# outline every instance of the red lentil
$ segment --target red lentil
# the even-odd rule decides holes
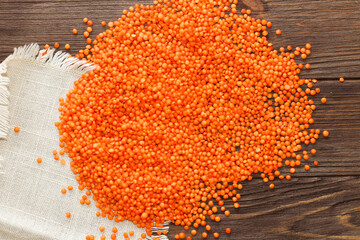
[[[329,132],[325,130],[324,132],[323,130],[323,135],[324,137],[328,137],[329,136]]]
[[[237,192],[232,193],[229,186],[243,187],[238,182],[252,179],[252,173],[260,172],[264,182],[273,181],[275,177],[284,178],[278,170],[284,164],[292,166],[291,173],[301,164],[301,156],[295,153],[301,149],[301,143],[315,143],[317,138],[307,132],[314,120],[310,117],[316,106],[307,96],[319,93],[319,89],[312,89],[311,79],[300,79],[298,75],[302,66],[296,64],[294,57],[300,55],[304,60],[310,52],[311,44],[306,44],[305,48],[296,47],[294,53],[287,52],[281,47],[279,56],[265,36],[272,22],[250,18],[251,10],[241,10],[242,15],[236,15],[236,4],[230,8],[227,1],[214,3],[185,1],[163,3],[159,1],[155,6],[136,6],[123,11],[123,16],[116,21],[107,23],[109,28],[76,55],[98,65],[93,72],[85,74],[75,82],[75,87],[68,92],[66,101],[60,101],[60,122],[56,124],[64,150],[72,159],[71,166],[81,189],[87,188],[92,191],[94,200],[104,217],[127,220],[145,226],[149,237],[152,222],[162,223],[170,219],[177,225],[193,226],[197,228],[207,215],[219,222],[221,217],[213,215],[218,211],[208,200],[214,198],[220,207],[225,203],[221,200],[232,197],[235,209],[239,207]],[[84,35],[88,44],[92,41],[88,36],[93,27],[88,27]],[[91,204],[89,199],[80,199],[81,203]],[[303,91],[300,87],[307,83],[309,88]],[[92,22],[85,17],[83,21],[91,26]],[[185,233],[179,233],[178,238],[185,239]],[[276,30],[276,34],[280,35],[282,30]],[[311,64],[305,64],[307,70]],[[284,158],[296,158],[290,161]]]
[[[18,133],[20,130],[20,128],[18,127],[14,127],[14,132]]]

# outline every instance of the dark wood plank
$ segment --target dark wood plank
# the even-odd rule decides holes
[[[359,76],[360,54],[360,5],[359,1],[350,0],[338,1],[329,0],[315,1],[311,0],[301,1],[263,0],[263,10],[259,9],[254,12],[274,23],[270,35],[270,41],[274,41],[275,46],[303,46],[308,42],[312,44],[312,55],[304,62],[308,62],[312,65],[312,70],[306,72],[303,76],[321,78],[338,78],[342,76],[349,78]],[[277,28],[282,30],[282,36],[277,36],[273,33]]]
[[[306,0],[244,0],[239,4],[239,8],[252,8],[254,17],[264,18],[273,22],[269,37],[276,47],[291,45],[296,46],[304,46],[308,41],[313,45],[312,53],[306,61],[312,64],[312,69],[303,71],[302,76],[320,79],[315,86],[321,88],[321,93],[314,97],[318,107],[314,114],[315,123],[314,127],[331,131],[328,139],[321,138],[314,146],[307,146],[317,148],[317,154],[308,161],[319,160],[319,166],[313,167],[307,173],[302,167],[298,168],[291,181],[275,180],[276,190],[271,190],[256,176],[252,182],[244,182],[240,209],[234,209],[229,202],[225,202],[233,214],[229,217],[224,217],[220,224],[212,223],[214,230],[223,233],[221,239],[360,239],[360,139],[360,3],[356,0],[324,0],[320,1]],[[35,41],[41,44],[59,42],[63,51],[65,43],[70,43],[72,47],[69,53],[74,54],[86,45],[82,33],[87,26],[81,22],[83,17],[89,17],[95,24],[92,37],[104,30],[100,25],[101,20],[111,21],[117,19],[125,8],[132,6],[136,1],[124,0],[93,0],[89,1],[71,0],[0,0],[0,62],[12,52],[14,47]],[[232,227],[233,234],[226,236],[223,232],[226,227]],[[170,238],[182,228],[171,227]],[[327,97],[328,101],[325,105],[319,103],[321,97]],[[151,0],[137,0],[136,3],[151,4]],[[74,27],[78,29],[80,34],[74,36],[71,31]],[[283,34],[277,37],[274,33],[276,29],[281,29]],[[342,76],[347,80],[341,84],[336,80]],[[288,168],[283,168],[284,173],[288,172]]]
[[[304,46],[308,41],[313,45],[312,54],[306,61],[312,64],[312,69],[304,72],[303,76],[321,78],[338,78],[342,76],[346,78],[360,78],[359,68],[360,64],[360,11],[359,2],[355,0],[324,0],[320,1],[306,0],[299,1],[295,0],[245,0],[239,3],[239,9],[246,7],[254,10],[253,16],[273,21],[273,26],[270,31],[270,39],[277,47],[290,45],[297,46]],[[95,24],[93,36],[103,30],[99,23],[103,20],[114,20],[121,16],[122,10],[131,6],[136,2],[123,0],[117,1],[99,0],[95,1],[47,0],[15,0],[1,0],[0,5],[0,61],[11,53],[14,47],[31,42],[35,42],[52,44],[57,41],[62,44],[62,51],[65,43],[70,43],[72,47],[71,53],[85,46],[84,39],[81,33],[85,30],[86,25],[82,23],[82,17],[88,17],[94,20]],[[76,36],[72,35],[71,30],[75,27],[79,29],[80,34]],[[281,29],[283,33],[280,37],[274,34],[276,29]],[[151,0],[138,0],[137,3],[151,4]]]
[[[245,239],[274,239],[278,240],[329,239],[360,239],[360,181],[359,177],[329,177],[327,178],[312,178],[302,179],[294,178],[290,181],[284,180],[275,180],[276,189],[271,190],[259,180],[254,180],[250,182],[244,182],[239,209],[234,209],[233,205],[230,200],[225,202],[225,206],[231,213],[229,217],[225,217],[223,213],[218,214],[222,219],[219,224],[210,220],[212,228],[211,233],[217,232],[221,234],[220,239],[230,239],[234,240]],[[185,230],[181,227],[173,226],[170,229],[170,239],[174,239],[174,234]],[[228,227],[232,229],[232,234],[226,234],[224,230]],[[197,231],[201,234],[204,230],[201,226]],[[190,235],[191,227],[186,233]],[[211,234],[210,239],[214,239]],[[195,239],[202,239],[198,237]]]

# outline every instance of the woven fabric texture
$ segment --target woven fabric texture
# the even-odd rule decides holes
[[[0,156],[3,160],[0,178],[0,240],[28,239],[45,240],[76,240],[85,239],[85,235],[92,234],[98,239],[102,233],[98,230],[101,225],[106,227],[104,234],[110,240],[111,230],[115,225],[121,234],[133,230],[135,234],[134,239],[139,238],[144,231],[127,221],[119,223],[95,215],[98,210],[93,200],[90,205],[81,205],[79,201],[86,191],[79,192],[74,174],[70,170],[70,159],[65,155],[59,157],[66,160],[66,164],[62,165],[53,158],[52,150],[59,150],[59,134],[54,124],[58,119],[59,97],[66,97],[66,93],[72,88],[74,82],[85,72],[90,70],[91,66],[73,60],[69,62],[67,54],[54,54],[54,52],[41,52],[36,44],[18,51],[17,56],[6,60],[6,72],[4,76],[10,80],[8,85],[9,95],[8,117],[9,129],[6,140],[0,140]],[[67,188],[68,185],[73,185],[75,189],[64,194],[60,193],[62,188]],[[20,132],[16,133],[12,130],[16,126],[20,127]],[[40,156],[44,161],[40,164],[35,161]],[[66,211],[72,214],[71,218],[65,217]]]

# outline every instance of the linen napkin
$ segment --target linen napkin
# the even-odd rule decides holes
[[[145,229],[139,229],[132,223],[127,221],[116,223],[105,218],[95,216],[98,210],[93,200],[90,205],[81,205],[79,201],[85,193],[78,190],[75,176],[70,169],[70,159],[64,155],[59,159],[65,159],[67,163],[63,166],[59,161],[54,160],[52,150],[59,150],[59,134],[54,124],[58,120],[59,114],[58,110],[60,97],[66,98],[66,94],[73,86],[73,82],[86,72],[93,70],[95,66],[75,58],[71,57],[67,53],[57,52],[53,49],[41,50],[37,44],[30,44],[16,49],[0,66],[0,194],[0,240],[28,239],[45,240],[72,240],[85,239],[86,235],[93,234],[98,240],[102,234],[99,230],[100,225],[105,227],[104,235],[110,240],[111,230],[115,225],[118,229],[118,239],[123,232],[134,231],[135,235],[131,238],[138,239]],[[61,190],[69,185],[75,186],[73,190],[62,195]],[[16,126],[20,127],[20,131],[16,133],[12,130]],[[40,156],[44,161],[40,164],[35,161]],[[66,212],[70,212],[72,217],[66,218]]]

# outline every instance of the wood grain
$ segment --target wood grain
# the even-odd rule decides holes
[[[312,69],[303,73],[303,77],[331,78],[336,79],[342,76],[346,78],[360,78],[359,68],[360,64],[360,4],[358,0],[323,0],[319,1],[307,0],[298,1],[294,0],[245,0],[239,3],[239,8],[252,8],[254,17],[264,18],[273,22],[269,38],[277,48],[288,45],[297,46],[304,46],[308,41],[313,45],[312,54],[306,61],[312,64]],[[35,42],[52,44],[57,41],[61,43],[62,51],[65,43],[70,43],[72,47],[71,53],[85,46],[84,38],[81,33],[85,30],[86,25],[82,23],[82,17],[88,17],[95,21],[94,33],[98,33],[105,29],[98,25],[103,20],[109,21],[117,19],[122,14],[122,10],[129,7],[136,2],[128,0],[96,0],[91,1],[71,0],[0,0],[0,61],[11,53],[14,47],[31,42]],[[76,37],[70,32],[74,27],[79,29],[80,34]],[[151,4],[151,0],[137,0],[136,3]],[[274,34],[276,29],[281,29],[283,33],[280,37]]]
[[[273,22],[269,38],[276,48],[289,45],[302,46],[309,42],[313,45],[312,53],[305,62],[311,63],[312,69],[303,71],[301,77],[314,78],[319,80],[315,87],[321,88],[321,93],[313,98],[318,106],[314,114],[315,128],[330,130],[330,137],[325,140],[322,136],[314,146],[307,146],[306,149],[317,148],[317,154],[309,159],[311,169],[307,172],[302,168],[298,168],[291,181],[275,180],[276,189],[271,190],[255,174],[253,182],[244,182],[240,209],[234,209],[229,201],[225,203],[232,213],[230,217],[222,218],[222,223],[212,223],[214,231],[222,232],[221,239],[360,239],[360,70],[360,2],[356,0],[244,0],[239,2],[239,8],[252,8],[254,17],[264,18]],[[63,51],[65,43],[71,43],[70,53],[74,54],[86,45],[82,33],[86,27],[81,18],[87,17],[95,22],[93,37],[105,29],[99,25],[102,20],[112,21],[120,17],[123,10],[133,5],[136,1],[126,0],[0,0],[0,62],[13,52],[13,48],[26,43],[37,42],[41,44],[59,42]],[[184,230],[172,225],[170,235],[172,240],[175,233]],[[224,235],[225,227],[232,227],[232,234]],[[137,0],[136,3],[151,4],[151,0]],[[276,29],[281,29],[283,34],[279,36],[274,34]],[[319,103],[322,96],[328,99],[326,104]],[[74,36],[71,31],[76,27],[80,34]],[[339,77],[345,77],[346,81],[342,83],[337,82]],[[313,160],[319,161],[319,166],[313,167]],[[283,168],[284,173],[288,172],[288,168]]]
[[[290,181],[284,180],[275,180],[276,190],[271,190],[259,180],[254,180],[243,184],[242,196],[239,209],[233,209],[231,201],[226,201],[225,205],[231,212],[230,217],[223,217],[220,223],[211,222],[212,229],[209,233],[217,232],[222,233],[221,239],[275,239],[279,240],[286,239],[360,239],[360,181],[358,177],[310,177],[302,179],[296,178]],[[171,233],[175,232],[182,231],[181,227],[171,227]],[[227,227],[232,228],[232,233],[228,235],[224,233]],[[203,228],[199,228],[198,232],[202,232]]]

